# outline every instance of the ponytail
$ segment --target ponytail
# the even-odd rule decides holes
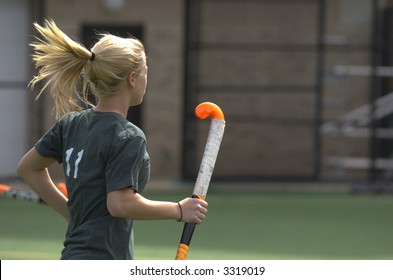
[[[38,75],[32,79],[29,84],[30,88],[34,88],[37,83],[42,81],[43,85],[38,94],[37,99],[47,88],[54,99],[55,107],[56,119],[72,111],[79,111],[88,106],[93,106],[88,99],[88,90],[99,99],[101,96],[116,94],[120,87],[120,82],[126,78],[129,73],[133,71],[138,74],[146,63],[146,57],[143,44],[138,40],[134,38],[122,38],[108,34],[104,34],[100,35],[100,39],[94,46],[91,52],[71,39],[58,28],[52,20],[45,20],[44,26],[33,24],[43,39],[36,37],[37,41],[31,44],[34,50],[33,59],[38,70]],[[78,92],[77,89],[81,77],[83,78],[82,85],[82,92]]]
[[[33,88],[38,82],[43,81],[43,85],[38,94],[37,99],[47,88],[54,100],[56,119],[59,119],[62,115],[76,110],[77,111],[81,110],[80,100],[85,105],[91,105],[87,98],[87,90],[81,94],[77,92],[77,86],[82,72],[86,65],[90,62],[91,52],[79,44],[75,42],[60,30],[52,20],[45,20],[43,27],[35,23],[34,25],[36,29],[42,37],[42,39],[36,37],[37,41],[31,44],[34,50],[33,59],[38,69],[38,75],[33,78],[29,84],[29,88]]]

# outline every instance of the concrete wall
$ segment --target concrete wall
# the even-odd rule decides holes
[[[82,24],[142,25],[144,29],[144,40],[147,50],[149,69],[148,89],[143,106],[143,126],[148,138],[148,147],[152,160],[152,178],[174,180],[181,176],[183,80],[184,0],[147,0],[143,1],[125,0],[125,6],[117,12],[109,12],[99,0],[51,0],[45,2],[45,16],[54,19],[63,31],[74,38],[81,40],[81,28]],[[212,94],[201,90],[199,98],[203,101],[207,100],[219,103],[229,118],[225,137],[215,173],[219,175],[236,174],[243,176],[274,176],[279,178],[282,174],[297,176],[308,176],[313,171],[313,130],[304,126],[283,127],[274,123],[251,123],[241,125],[229,119],[244,114],[268,119],[274,117],[293,119],[312,120],[315,113],[315,96],[307,92],[288,93],[280,92],[247,95],[242,92],[231,94],[224,92]],[[235,4],[228,4],[223,11],[221,4],[204,2],[202,12],[201,41],[206,42],[246,43],[255,44],[316,44],[318,15],[317,5],[308,3],[249,3],[243,6],[240,1]],[[289,85],[315,85],[317,56],[315,52],[301,52],[266,50],[261,52],[252,50],[239,56],[227,51],[206,51],[201,54],[199,66],[199,81],[203,85],[268,85],[272,84]],[[371,0],[326,0],[326,34],[344,37],[352,45],[369,45],[371,37]],[[325,80],[323,116],[324,120],[331,120],[368,102],[369,80],[356,77]],[[340,46],[328,46],[324,62],[327,67],[340,64],[367,65],[371,62],[368,48],[348,53]],[[367,151],[367,140],[351,139],[344,147],[349,155],[364,155]],[[323,138],[322,156],[336,155],[343,146],[340,139]],[[49,100],[40,100],[40,111],[44,111],[45,121],[44,126],[47,130],[55,121],[50,115],[51,105]],[[207,128],[207,123],[199,125],[198,154],[202,154]],[[323,178],[335,176],[335,167],[323,167]],[[340,105],[344,100],[348,106],[344,108]]]
[[[11,0],[2,0],[0,3],[0,34],[1,38],[0,43],[0,177],[11,177],[16,176],[16,166],[26,150],[28,135],[28,126],[27,121],[29,116],[29,112],[27,106],[28,102],[26,84],[30,73],[28,65],[29,58],[28,48],[29,18],[29,8],[28,1],[22,0],[15,1]]]

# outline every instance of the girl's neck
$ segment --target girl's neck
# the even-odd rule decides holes
[[[103,97],[100,98],[94,110],[100,112],[114,112],[119,114],[126,118],[129,106],[129,104],[128,100],[125,100],[124,95],[120,94],[116,94]]]

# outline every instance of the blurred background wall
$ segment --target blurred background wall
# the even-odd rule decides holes
[[[0,34],[1,38],[0,43],[0,129],[0,176],[15,176],[15,168],[20,158],[26,150],[29,137],[27,118],[29,114],[27,106],[28,102],[28,98],[26,92],[26,82],[31,75],[29,57],[29,51],[28,47],[29,39],[30,11],[28,1],[0,1]]]
[[[145,130],[148,139],[148,147],[152,160],[152,178],[170,180],[195,178],[206,139],[209,122],[195,120],[192,109],[201,101],[215,101],[224,111],[227,121],[226,132],[215,170],[214,178],[223,180],[358,181],[390,180],[393,167],[391,143],[393,135],[391,114],[393,110],[391,80],[392,1],[364,0],[295,0],[291,1],[243,0],[148,0],[144,1],[124,0],[53,0],[47,1],[1,0],[0,5],[0,49],[0,127],[0,177],[15,177],[15,167],[20,157],[54,122],[51,102],[47,97],[33,103],[34,96],[25,89],[34,72],[27,45],[31,38],[33,21],[42,22],[42,18],[52,18],[65,33],[88,46],[94,42],[94,32],[104,30],[123,36],[129,33],[140,38],[146,46],[149,68],[148,90],[143,105],[131,109],[129,118]],[[59,168],[55,167],[53,171],[56,176],[62,176]]]

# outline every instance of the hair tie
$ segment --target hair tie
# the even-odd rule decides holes
[[[91,52],[91,56],[89,60],[92,61],[94,61],[96,56],[94,52]]]
[[[178,204],[180,211],[180,218],[181,219],[177,220],[177,222],[181,222],[183,218],[183,213],[182,208],[180,202],[176,203]]]

